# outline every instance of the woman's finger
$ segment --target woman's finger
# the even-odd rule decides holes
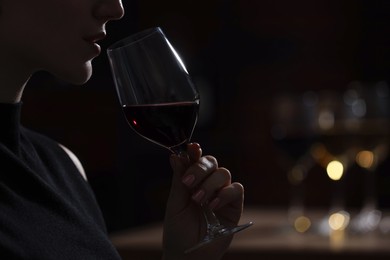
[[[223,188],[231,184],[231,175],[229,171],[225,168],[218,168],[211,174],[196,188],[194,194],[193,192],[192,198],[195,202],[200,203],[204,203],[215,197],[220,191]]]
[[[213,200],[210,201],[209,206],[210,208],[214,210],[218,210],[222,208],[227,205],[229,205],[234,208],[241,208],[244,198],[244,187],[239,183],[235,182],[221,189]]]
[[[200,184],[211,174],[218,168],[218,163],[217,161],[214,157],[210,156],[202,156],[198,161],[194,163],[187,169],[182,178],[182,182],[189,188],[194,188]]]
[[[191,164],[196,162],[201,158],[202,154],[202,150],[199,144],[197,143],[191,143],[187,145],[187,154]]]

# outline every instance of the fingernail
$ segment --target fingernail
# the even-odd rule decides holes
[[[186,186],[190,187],[193,183],[195,180],[195,179],[194,175],[189,175],[185,177],[182,179],[182,181]]]
[[[210,210],[212,210],[216,208],[219,204],[220,203],[220,199],[218,198],[216,198],[210,202],[208,206]]]
[[[204,196],[205,196],[205,192],[204,190],[200,190],[196,192],[192,197],[193,200],[199,203],[200,203]]]

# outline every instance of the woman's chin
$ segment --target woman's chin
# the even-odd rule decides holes
[[[57,73],[53,75],[64,81],[74,85],[82,85],[84,84],[91,78],[93,70],[90,62],[84,66],[80,68],[76,68],[72,70],[65,71],[61,73]]]

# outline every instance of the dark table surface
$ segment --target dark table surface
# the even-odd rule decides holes
[[[297,232],[292,226],[288,224],[287,211],[282,209],[268,210],[251,208],[245,210],[241,222],[244,223],[251,221],[255,222],[253,226],[235,235],[233,241],[229,250],[223,259],[244,259],[248,260],[255,259],[326,259],[390,259],[390,234],[384,234],[378,231],[361,234],[352,234],[344,230],[333,231],[326,234],[320,234],[315,227],[326,216],[325,211],[317,210],[308,211],[305,215],[309,217],[312,224],[310,229],[304,233]],[[119,232],[110,236],[112,240],[124,260],[129,259],[161,259],[162,223],[157,223],[151,225],[134,229]]]

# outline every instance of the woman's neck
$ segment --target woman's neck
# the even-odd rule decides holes
[[[19,83],[13,82],[8,81],[10,80],[4,80],[2,76],[0,74],[0,102],[3,103],[17,103],[21,101],[22,94],[27,81],[23,82],[17,82]]]
[[[20,68],[13,70],[11,67],[13,66],[6,67],[1,64],[0,69],[0,103],[17,103],[21,101],[22,95],[25,87],[27,83],[31,76],[31,73],[27,73],[23,72]]]

